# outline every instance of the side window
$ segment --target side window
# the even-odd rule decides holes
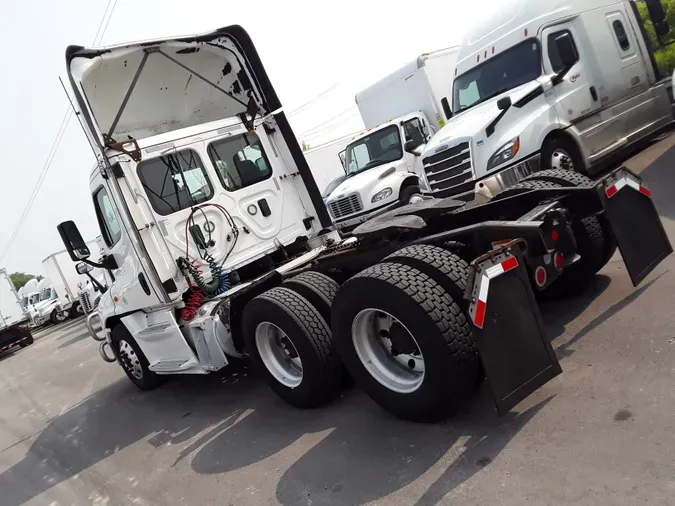
[[[103,239],[107,246],[111,247],[118,242],[121,237],[121,229],[115,213],[114,206],[105,188],[102,187],[95,192],[94,197],[95,211]]]
[[[215,141],[208,146],[208,153],[224,188],[229,191],[235,191],[263,181],[271,177],[272,171],[267,157],[257,135],[253,133],[248,133],[240,136],[226,138]]]
[[[628,51],[630,48],[630,41],[627,34],[622,22],[619,20],[615,20],[611,23],[620,46],[623,51]]]
[[[557,73],[563,70],[564,66],[561,60],[557,49],[556,40],[559,36],[565,34],[569,35],[573,43],[576,55],[576,62],[579,62],[579,53],[573,36],[569,30],[564,30],[556,32],[549,35],[547,41],[549,58],[553,71]]]
[[[212,198],[213,194],[213,189],[201,162],[199,155],[194,150],[183,150],[160,157],[141,162],[137,170],[138,175],[153,208],[159,214],[165,216],[204,202]]]
[[[425,136],[423,132],[423,127],[421,122],[419,118],[415,118],[408,121],[403,124],[404,130],[405,142],[414,141],[418,146],[424,143]]]

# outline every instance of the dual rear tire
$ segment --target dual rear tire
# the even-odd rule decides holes
[[[305,273],[251,300],[244,313],[244,334],[249,354],[271,387],[281,398],[298,407],[316,407],[332,400],[340,390],[342,363],[359,385],[376,403],[399,418],[419,422],[439,421],[459,409],[474,389],[481,375],[480,361],[471,326],[464,310],[461,295],[466,286],[468,267],[464,261],[442,248],[421,245],[404,248],[349,280],[339,288],[335,282],[318,273]]]

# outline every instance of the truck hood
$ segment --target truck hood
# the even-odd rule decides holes
[[[426,146],[423,158],[435,153],[437,149],[449,145],[453,145],[458,139],[486,139],[485,129],[501,112],[497,106],[497,102],[502,98],[510,96],[513,104],[541,86],[540,82],[534,81],[511,90],[491,99],[453,117],[447,123],[429,142]],[[508,124],[508,115],[514,111],[509,110],[496,128],[497,134],[504,129],[504,125]]]
[[[240,26],[231,26],[206,34],[179,38],[155,40],[101,48],[88,48],[70,45],[65,52],[68,77],[88,130],[103,144],[130,139],[140,139],[192,126],[245,114],[263,116],[280,108],[280,104],[248,34]]]
[[[396,168],[401,163],[401,159],[399,161],[388,163],[378,167],[373,168],[359,174],[349,177],[333,191],[327,200],[328,203],[339,199],[353,193],[365,193],[380,182],[380,176],[392,168]]]

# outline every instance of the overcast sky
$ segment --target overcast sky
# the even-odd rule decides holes
[[[205,32],[225,25],[240,24],[249,32],[287,112],[291,112],[328,89],[332,91],[290,117],[296,135],[313,146],[356,131],[362,127],[353,99],[356,92],[425,52],[459,44],[474,15],[500,0],[450,0],[403,3],[364,0],[329,2],[283,1],[149,0],[118,0],[103,40],[103,45],[160,37]],[[0,214],[0,254],[5,248],[38,179],[68,104],[57,77],[65,77],[64,52],[67,44],[91,45],[109,0],[28,0],[3,2],[3,14],[0,19],[0,39],[4,48],[0,95],[3,104],[0,136],[2,148]],[[12,271],[42,273],[41,260],[63,248],[55,225],[69,219],[75,220],[86,240],[98,235],[87,181],[94,159],[78,123],[72,119],[39,194],[14,243],[0,266]],[[330,118],[336,119],[316,128]]]

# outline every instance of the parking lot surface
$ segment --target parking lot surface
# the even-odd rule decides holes
[[[579,297],[544,305],[541,310],[564,373],[528,398],[505,417],[497,417],[485,384],[461,414],[438,425],[416,425],[392,418],[356,388],[346,390],[339,400],[323,409],[300,411],[281,402],[243,361],[215,376],[176,378],[154,392],[141,392],[125,378],[121,368],[103,362],[81,319],[36,332],[35,345],[0,357],[0,505],[233,504],[333,505],[376,504],[670,504],[675,503],[675,278],[675,255],[668,258],[635,290],[618,254],[595,279],[590,291]],[[649,186],[671,240],[675,238],[675,139],[667,136],[628,161],[628,166],[640,173]]]

